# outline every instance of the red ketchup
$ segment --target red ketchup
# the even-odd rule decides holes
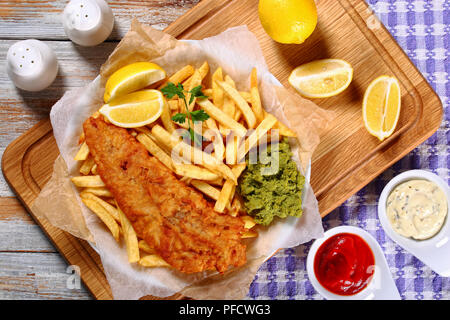
[[[346,296],[353,295],[363,290],[368,284],[373,276],[375,261],[373,253],[367,243],[360,237],[354,234],[346,233],[341,233],[333,236],[325,241],[319,248],[315,256],[314,263],[314,272],[320,284],[334,294]]]

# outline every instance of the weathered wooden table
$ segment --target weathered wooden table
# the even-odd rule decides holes
[[[25,132],[41,119],[47,117],[52,105],[68,90],[85,85],[97,75],[102,64],[128,29],[132,18],[136,18],[140,21],[162,30],[196,4],[200,0],[133,0],[107,1],[114,12],[115,18],[114,30],[106,42],[95,47],[86,48],[73,44],[65,35],[61,19],[64,7],[68,1],[61,0],[53,1],[37,0],[33,1],[13,0],[0,0],[0,99],[0,157],[9,143]],[[72,268],[66,263],[18,201],[0,174],[0,299],[91,299],[90,293],[74,278]],[[8,48],[16,41],[31,38],[45,41],[55,52],[59,61],[59,73],[54,83],[46,90],[36,93],[27,92],[16,88],[8,78],[5,68],[5,61]]]

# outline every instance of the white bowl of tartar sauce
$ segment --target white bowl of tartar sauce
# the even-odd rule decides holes
[[[395,177],[385,187],[380,196],[378,204],[378,213],[381,224],[388,236],[399,245],[419,259],[440,275],[446,277],[450,277],[450,225],[449,221],[450,199],[450,189],[447,183],[437,175],[425,170],[409,170]]]

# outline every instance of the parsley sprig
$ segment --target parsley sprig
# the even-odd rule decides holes
[[[166,97],[170,99],[177,95],[181,99],[183,99],[185,107],[185,112],[175,114],[172,118],[173,121],[182,124],[187,120],[188,122],[189,132],[191,140],[197,145],[201,145],[201,139],[202,137],[195,133],[192,128],[194,122],[199,121],[203,122],[209,119],[209,115],[203,110],[189,111],[189,105],[191,105],[195,98],[209,98],[203,94],[201,85],[194,87],[191,91],[186,91],[181,83],[176,84],[169,82],[161,91]],[[190,93],[189,103],[187,103],[186,96]]]

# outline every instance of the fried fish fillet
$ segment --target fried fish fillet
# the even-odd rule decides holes
[[[98,172],[107,187],[113,194],[119,206],[131,222],[137,234],[156,250],[159,255],[172,266],[181,272],[190,273],[212,270],[223,272],[230,266],[238,267],[246,262],[246,247],[241,242],[241,235],[244,231],[244,224],[240,218],[217,213],[213,209],[212,204],[205,200],[201,194],[177,179],[158,159],[149,155],[147,151],[127,130],[107,123],[101,117],[89,118],[84,124],[84,129],[86,142],[98,168]]]

